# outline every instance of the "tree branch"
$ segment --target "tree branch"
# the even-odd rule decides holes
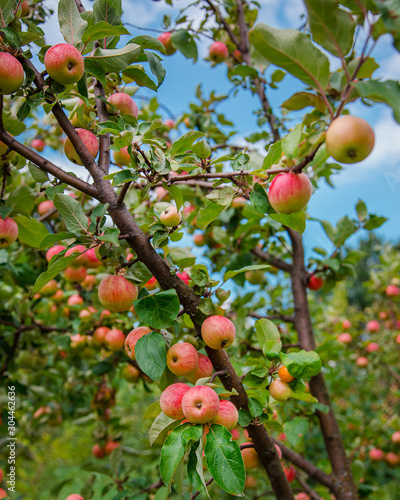
[[[267,252],[264,252],[261,248],[257,247],[255,247],[251,252],[262,260],[268,262],[279,269],[284,271],[288,273],[291,273],[292,267],[292,265],[272,255]]]

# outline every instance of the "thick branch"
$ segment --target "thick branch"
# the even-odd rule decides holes
[[[99,157],[98,164],[100,168],[104,173],[108,174],[109,170],[110,162],[110,134],[108,133],[100,136],[99,141],[100,148],[99,149]],[[108,113],[107,106],[101,98],[105,99],[105,94],[103,86],[99,80],[95,80],[94,90],[96,107],[100,123],[107,121],[109,116]]]

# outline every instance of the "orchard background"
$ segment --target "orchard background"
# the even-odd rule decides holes
[[[400,43],[400,8],[395,0],[301,0],[282,3],[204,0],[193,2],[133,2],[114,0],[39,2],[3,0],[0,5],[0,166],[1,170],[0,241],[1,445],[0,498],[79,500],[232,498],[325,499],[394,499],[399,497],[400,433],[399,402],[400,296],[398,215],[400,92],[398,66]],[[8,451],[10,387],[15,387],[17,436],[15,485]]]

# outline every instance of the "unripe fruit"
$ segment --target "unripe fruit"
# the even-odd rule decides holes
[[[209,49],[209,59],[216,63],[220,63],[226,59],[229,55],[229,52],[227,47],[225,43],[217,41],[212,44]]]
[[[77,128],[75,130],[83,142],[91,156],[94,158],[96,157],[99,149],[99,142],[96,136],[91,132],[85,129]],[[64,152],[68,159],[74,163],[78,165],[83,165],[83,164],[78,154],[69,138],[67,137],[64,143]]]
[[[138,108],[135,102],[127,93],[123,92],[119,92],[111,95],[107,99],[109,103],[117,108],[120,113],[132,116],[136,118],[138,117]]]
[[[50,77],[57,82],[63,85],[67,85],[77,83],[83,76],[85,69],[84,60],[81,53],[72,45],[64,43],[60,43],[48,49],[44,58],[44,63],[47,71]]]
[[[22,64],[13,56],[7,52],[0,52],[0,94],[4,94],[6,95],[11,94],[19,89],[22,85],[24,81],[24,72]]]
[[[65,279],[72,282],[81,283],[85,280],[87,273],[85,267],[81,266],[82,267],[75,268],[70,266],[65,269],[64,274]]]
[[[218,414],[220,403],[218,395],[214,390],[207,386],[196,386],[189,389],[182,398],[182,410],[185,417],[192,423],[198,423],[202,424],[212,422]]]
[[[367,157],[371,152],[374,146],[375,139],[372,127],[364,120],[358,117],[346,115],[338,118],[333,121],[326,132],[326,149],[329,155],[333,157],[336,161],[343,163],[353,163],[361,161]]]
[[[246,448],[241,450],[241,452],[244,464],[245,470],[248,471],[254,469],[259,465],[260,461],[257,453],[255,449],[253,448]],[[245,442],[244,445],[247,445],[252,444],[251,442]]]
[[[152,330],[147,327],[139,327],[132,330],[127,336],[125,342],[125,350],[129,358],[135,359],[135,346],[138,340],[145,335],[149,334]]]
[[[275,400],[280,401],[285,401],[289,399],[292,393],[292,390],[288,384],[278,379],[275,379],[277,380],[272,381],[269,387],[269,390],[270,394]]]
[[[379,350],[379,344],[375,343],[376,342],[372,342],[367,345],[366,350],[368,353],[373,352],[375,352]]]
[[[160,216],[160,221],[167,227],[175,227],[179,225],[181,221],[181,216],[180,212],[178,212],[175,206],[171,205],[162,212]]]
[[[106,335],[110,329],[107,327],[103,327],[105,326],[101,327],[96,328],[96,329],[93,334],[93,340],[95,343],[100,345],[105,343],[105,339]]]
[[[129,165],[131,162],[131,157],[128,151],[128,147],[124,147],[118,151],[114,151],[113,155],[114,157],[114,162],[120,167]]]
[[[21,17],[25,17],[29,15],[30,9],[29,4],[27,0],[26,0],[22,2],[20,6],[21,10]]]
[[[279,369],[278,371],[278,375],[281,381],[288,383],[294,380],[296,378],[291,375],[286,367],[287,366],[282,365]]]
[[[291,483],[295,480],[296,476],[296,469],[292,466],[294,465],[290,465],[290,467],[284,467],[283,469],[287,479],[289,483]]]
[[[182,342],[173,345],[167,352],[167,365],[171,372],[179,376],[183,375],[183,376],[187,375],[195,370],[198,365],[198,352],[192,344],[186,342]]]
[[[184,396],[190,388],[187,384],[181,383],[176,383],[169,386],[165,389],[161,395],[160,400],[160,405],[161,409],[165,415],[172,419],[176,420],[180,420],[186,418],[182,410],[182,400]]]
[[[228,430],[232,430],[237,424],[239,416],[238,411],[235,405],[231,401],[227,400],[220,400],[220,405],[218,413],[213,422],[213,423],[218,424],[225,426]]]
[[[121,330],[117,329],[111,329],[106,333],[105,338],[105,344],[110,350],[115,351],[120,349],[124,346],[125,340],[125,336],[123,332]]]
[[[352,338],[350,334],[348,333],[342,333],[338,335],[337,340],[342,343],[350,343],[352,342]]]
[[[8,217],[4,220],[0,217],[0,248],[6,248],[10,246],[14,242],[15,242],[18,236],[18,227],[15,221],[12,218]]]
[[[197,380],[203,378],[212,376],[213,371],[213,366],[210,360],[206,355],[199,353],[198,356],[198,364],[194,371],[186,375],[186,377],[191,383],[195,384]]]
[[[53,256],[57,255],[66,249],[67,248],[61,245],[55,245],[47,250],[46,255],[46,259],[49,264]]]
[[[140,372],[135,366],[128,364],[129,365],[125,365],[122,371],[122,375],[125,380],[129,382],[137,382],[140,377]]]
[[[207,318],[203,323],[201,329],[201,333],[203,340],[207,346],[217,350],[218,349],[229,347],[235,339],[236,331],[234,324],[227,318],[223,316],[215,315]]]
[[[257,480],[254,476],[248,475],[246,476],[245,485],[245,489],[249,489],[256,488],[257,484]]]
[[[193,236],[193,241],[196,246],[201,247],[205,245],[205,239],[203,234],[197,234]]]
[[[45,285],[40,289],[40,292],[41,296],[46,297],[54,295],[57,291],[58,286],[56,281],[53,279],[52,279]]]
[[[252,271],[248,271],[245,273],[245,277],[248,282],[253,285],[259,285],[265,282],[265,274],[263,271],[259,270],[254,270]]]
[[[382,460],[384,456],[384,454],[382,450],[374,448],[369,451],[369,456],[371,460],[378,461]]]
[[[45,143],[42,139],[33,139],[31,143],[31,147],[35,149],[39,152],[41,152],[43,151],[46,144]]]
[[[307,175],[303,173],[296,174],[290,172],[277,175],[271,182],[268,195],[270,203],[276,212],[284,214],[288,214],[300,211],[307,205],[312,193],[312,185]]]
[[[380,328],[380,326],[379,322],[375,320],[372,320],[368,322],[366,326],[367,331],[373,333],[378,332]]]
[[[311,275],[308,281],[307,287],[311,290],[316,291],[320,289],[323,286],[324,282],[323,278],[319,277],[318,277],[315,275]]]
[[[400,294],[400,288],[395,285],[391,285],[393,284],[389,285],[388,285],[385,292],[387,296],[399,296]]]
[[[365,357],[361,356],[357,358],[356,361],[357,366],[362,367],[366,367],[368,364],[368,359]]]
[[[171,37],[171,33],[170,32],[166,32],[161,34],[158,38],[158,39],[164,46],[166,51],[166,55],[171,55],[175,53],[176,52],[176,48],[172,45]]]
[[[137,287],[132,283],[121,276],[107,275],[101,282],[98,289],[98,295],[100,302],[104,308],[112,312],[120,312],[129,310],[133,303],[137,298]]]

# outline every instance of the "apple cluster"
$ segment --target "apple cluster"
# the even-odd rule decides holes
[[[295,379],[289,372],[287,368],[283,364],[278,371],[278,377],[280,378],[275,379],[270,383],[269,388],[270,395],[277,401],[287,401],[290,397],[292,393],[292,389],[288,384]]]

